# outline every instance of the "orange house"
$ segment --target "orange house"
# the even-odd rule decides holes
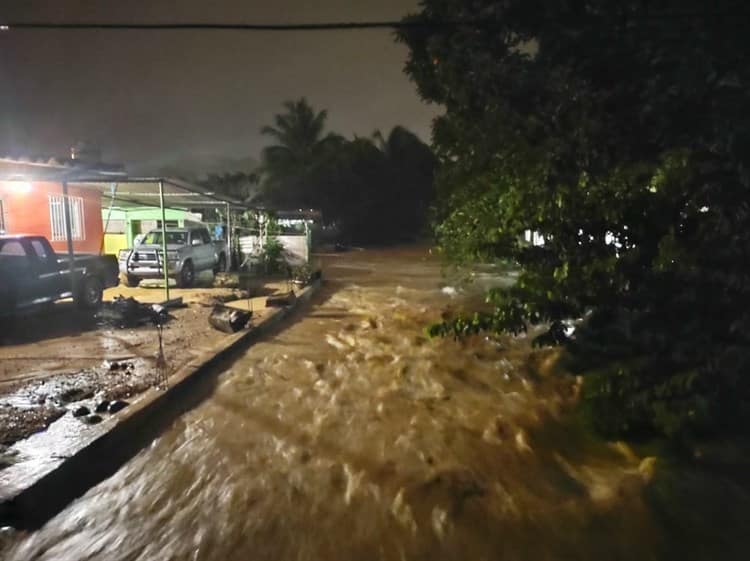
[[[67,241],[63,187],[61,183],[48,181],[0,181],[0,232],[11,234],[33,234],[47,237],[56,251],[64,254],[67,250]],[[103,239],[103,223],[101,213],[102,197],[99,191],[70,183],[68,187],[71,229],[74,253],[100,253]]]

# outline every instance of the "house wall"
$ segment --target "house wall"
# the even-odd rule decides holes
[[[309,236],[305,235],[277,235],[273,237],[281,243],[284,248],[284,256],[288,263],[294,267],[309,263],[310,241]],[[243,255],[243,261],[254,256],[259,255],[262,250],[262,240],[260,236],[256,235],[250,236],[243,236],[239,238],[240,251]]]
[[[122,249],[127,249],[129,246],[126,234],[105,234],[104,239],[104,254],[117,256]]]
[[[309,262],[309,248],[307,235],[279,235],[275,238],[283,245],[285,252],[285,257],[288,263],[294,266],[306,264]]]
[[[52,233],[50,211],[50,195],[62,195],[62,185],[58,183],[46,182],[25,183],[13,181],[0,181],[0,198],[3,202],[4,221],[6,232],[10,233],[42,235],[48,238],[56,251],[63,253],[67,251],[67,241],[51,241]],[[83,239],[73,241],[74,251],[78,253],[99,253],[103,242],[103,228],[101,216],[101,195],[98,191],[84,188],[69,184],[69,196],[83,198]]]
[[[110,210],[105,200],[105,206],[100,210],[105,230],[104,241],[104,253],[116,255],[120,249],[125,249],[133,246],[134,238],[138,233],[146,233],[151,230],[157,228],[161,220],[161,209],[157,207],[134,207],[130,208],[114,207]],[[183,227],[190,222],[200,222],[201,215],[177,209],[165,208],[167,224],[175,222],[179,227]]]

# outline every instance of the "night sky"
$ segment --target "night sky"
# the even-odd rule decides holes
[[[402,123],[428,141],[430,121],[439,109],[422,103],[402,70],[407,50],[385,30],[275,33],[226,31],[30,31],[0,32],[0,154],[66,154],[71,143],[87,140],[101,148],[105,160],[125,163],[132,172],[155,172],[165,166],[190,167],[191,171],[240,165],[226,159],[257,158],[265,140],[258,133],[286,99],[306,96],[317,109],[329,109],[329,129],[345,135],[364,135]],[[184,0],[178,1],[159,0],[1,0],[0,23],[25,20],[48,21],[284,23],[396,19],[417,8],[417,0]]]

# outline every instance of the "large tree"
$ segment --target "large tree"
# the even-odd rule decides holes
[[[262,131],[277,143],[263,149],[264,198],[273,206],[293,208],[315,208],[322,211],[326,222],[336,226],[342,240],[348,243],[385,243],[414,239],[423,228],[429,206],[433,199],[433,188],[436,160],[430,148],[415,135],[402,127],[396,127],[385,137],[379,132],[372,138],[345,139],[341,136],[325,132],[326,111],[316,112],[304,99],[284,104],[286,111],[275,116],[275,126],[264,127]]]
[[[599,428],[609,433],[653,431],[673,435],[746,425],[750,418],[750,267],[750,113],[750,50],[747,13],[742,2],[707,3],[697,0],[647,2],[632,0],[423,0],[420,12],[407,20],[421,24],[400,34],[411,50],[406,69],[425,99],[444,105],[447,111],[434,125],[435,147],[442,164],[437,232],[445,252],[461,261],[511,256],[523,267],[516,286],[488,294],[494,311],[442,326],[438,331],[467,332],[483,329],[522,331],[532,323],[550,327],[539,342],[567,344],[585,378],[585,402]],[[542,233],[545,246],[529,247],[522,241],[525,229]],[[566,333],[565,320],[586,317],[571,339]]]
[[[260,178],[258,173],[249,173],[241,172],[229,172],[221,174],[209,174],[205,179],[200,182],[204,187],[212,189],[217,192],[231,197],[250,205],[256,203],[261,194],[260,191]]]
[[[326,161],[332,150],[343,143],[343,137],[330,133],[325,133],[325,124],[327,117],[327,111],[316,112],[304,97],[295,101],[288,101],[284,103],[285,112],[274,115],[274,126],[266,126],[261,129],[261,133],[271,138],[276,143],[264,148],[262,152],[262,171],[265,177],[265,184],[269,200],[278,205],[301,205],[308,206],[314,196],[306,187],[306,180],[316,167]]]
[[[372,138],[386,159],[392,178],[384,194],[388,204],[393,207],[390,213],[389,225],[395,232],[395,239],[412,237],[420,232],[425,224],[429,209],[434,200],[434,178],[437,161],[431,148],[405,127],[395,126],[386,137],[379,131],[375,131]]]
[[[386,137],[376,131],[372,138],[359,137],[342,145],[327,165],[320,168],[321,174],[316,181],[321,187],[321,208],[327,216],[334,218],[343,239],[351,243],[389,243],[414,240],[424,229],[429,207],[433,201],[434,172],[436,160],[430,148],[415,135],[402,127],[394,127]]]

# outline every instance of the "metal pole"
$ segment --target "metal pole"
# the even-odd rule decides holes
[[[232,241],[231,218],[231,211],[230,206],[227,202],[227,236],[226,240],[227,246],[227,250],[226,252],[228,256],[225,266],[226,271],[230,271],[232,266]]]
[[[64,218],[64,222],[66,234],[67,249],[68,255],[68,263],[72,293],[74,298],[75,298],[77,291],[77,280],[75,276],[75,263],[72,233],[71,214],[70,207],[68,186],[67,181],[63,181],[62,184],[63,200]]]
[[[311,229],[307,220],[305,220],[304,224],[306,241],[305,262],[306,264],[310,262],[310,254],[312,242],[312,236]]]
[[[107,216],[103,231],[101,244],[100,245],[100,254],[104,254],[106,236],[109,225],[114,203],[117,189],[117,184],[113,182],[110,186],[111,190],[111,198]]]
[[[168,262],[167,251],[166,220],[164,201],[163,180],[159,180],[159,192],[160,206],[162,219],[161,221],[162,225],[161,229],[162,233],[162,261],[161,265],[163,270],[163,275],[165,286],[165,298],[167,301],[170,299],[169,288]]]

